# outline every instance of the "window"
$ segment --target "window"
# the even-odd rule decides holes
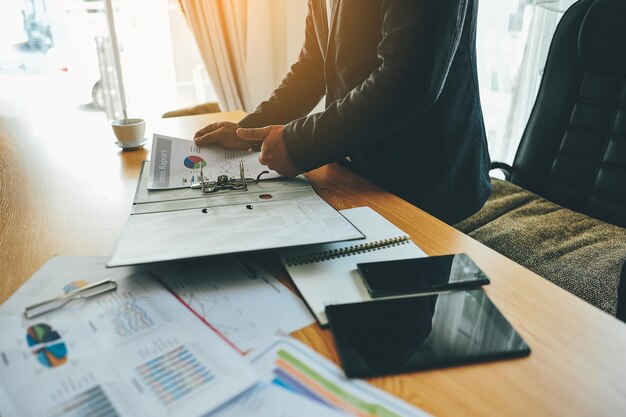
[[[34,104],[26,101],[46,101],[64,109],[75,108],[91,112],[102,112],[110,119],[120,118],[122,113],[116,82],[113,57],[105,14],[104,0],[13,0],[0,2],[0,82],[12,91],[29,92],[33,94],[15,94],[15,101],[23,101],[23,108],[35,108]],[[194,40],[176,0],[118,0],[113,2],[129,115],[148,119],[159,117],[163,112],[208,101],[216,101],[216,96],[205,70]]]
[[[478,69],[482,104],[490,152],[492,160],[512,162],[536,97],[551,40],[559,20],[565,10],[576,0],[480,0],[478,21],[477,38]]]

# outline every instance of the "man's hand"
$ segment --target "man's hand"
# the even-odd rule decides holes
[[[236,132],[239,127],[236,123],[225,121],[218,122],[212,123],[201,129],[194,135],[194,141],[199,146],[214,144],[220,145],[226,148],[233,149],[247,150],[252,149],[259,149],[261,142],[253,143],[249,141],[241,139]]]
[[[292,163],[286,149],[283,138],[284,125],[273,125],[260,128],[240,128],[236,130],[236,134],[242,139],[246,141],[262,141],[261,152],[259,155],[259,162],[262,164],[284,176],[293,177],[301,173]]]

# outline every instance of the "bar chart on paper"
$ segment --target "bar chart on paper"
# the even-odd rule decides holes
[[[158,398],[163,405],[167,406],[186,396],[214,379],[214,375],[195,357],[193,353],[183,346],[180,346],[165,354],[151,360],[137,367],[136,372],[154,395]]]
[[[278,338],[264,346],[260,346],[250,354],[250,359],[256,369],[270,381],[273,386],[325,406],[343,415],[350,415],[360,417],[426,417],[428,414],[358,379],[348,379],[337,366],[300,342],[290,338]]]
[[[129,343],[138,338],[148,335],[167,323],[171,318],[167,312],[156,302],[148,297],[137,295],[138,289],[121,289],[101,297],[96,300],[99,310],[97,316],[91,321],[92,325],[97,327],[98,331],[109,336],[110,341],[115,340],[117,346]]]
[[[69,399],[55,407],[50,414],[51,417],[83,417],[87,416],[94,417],[116,417],[118,414],[106,395],[99,386],[95,386]]]
[[[124,298],[123,302],[120,302],[117,309],[112,309],[103,314],[103,317],[108,318],[117,335],[121,337],[126,337],[137,334],[154,326],[155,322],[154,320],[144,307],[143,308],[133,296]]]
[[[336,410],[346,412],[353,415],[363,416],[400,417],[394,413],[378,404],[369,403],[366,399],[357,397],[331,381],[286,350],[282,349],[277,352],[278,356],[274,373],[273,383],[297,394],[302,395]]]

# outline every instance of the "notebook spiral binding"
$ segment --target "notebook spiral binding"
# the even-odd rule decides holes
[[[392,238],[384,239],[371,242],[364,244],[348,246],[343,248],[329,250],[294,256],[285,258],[284,263],[287,267],[297,266],[315,263],[342,257],[354,255],[361,253],[373,251],[408,243],[410,241],[410,237],[406,235]]]

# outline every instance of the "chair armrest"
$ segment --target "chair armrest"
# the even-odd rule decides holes
[[[491,164],[490,171],[495,169],[499,169],[504,173],[505,179],[505,180],[510,181],[511,175],[513,171],[513,168],[509,165],[505,163],[501,162],[492,162]]]

